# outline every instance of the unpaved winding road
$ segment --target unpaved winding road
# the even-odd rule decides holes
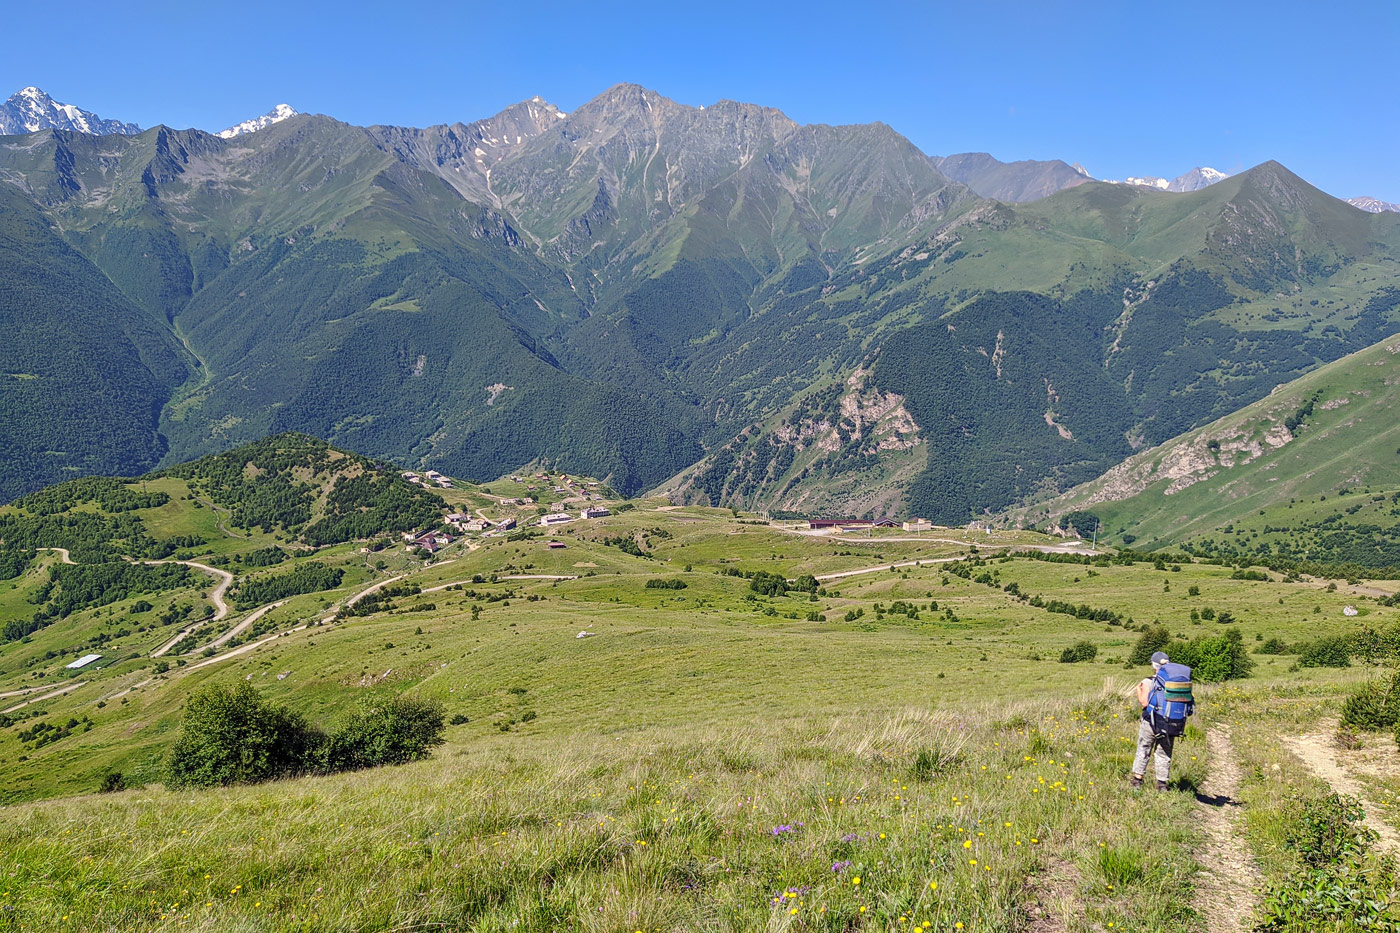
[[[287,600],[280,600],[256,609],[241,622],[205,646],[218,649],[242,633],[269,612],[283,605]]]
[[[209,596],[216,608],[215,615],[184,627],[151,653],[150,658],[161,658],[183,639],[206,625],[220,621],[229,614],[230,608],[224,598],[233,581],[233,575],[226,571],[193,561],[150,560],[141,562],[148,565],[156,565],[174,563],[203,570],[217,577],[220,582]]]
[[[1351,776],[1338,760],[1338,755],[1332,739],[1334,730],[1330,732],[1285,736],[1281,737],[1286,746],[1315,775],[1331,786],[1338,794],[1354,797],[1364,802],[1366,798],[1365,787]],[[1381,848],[1392,854],[1400,855],[1400,833],[1387,822],[1375,815],[1374,807],[1367,805],[1365,809],[1365,825],[1377,833]]]
[[[61,562],[65,564],[74,565],[75,563],[71,558],[69,550],[65,548],[53,547],[39,547],[35,550],[45,550],[57,552],[59,554]]]
[[[63,687],[27,700],[12,706],[0,712],[11,713],[31,704],[64,695],[85,685],[88,681],[76,681]]]

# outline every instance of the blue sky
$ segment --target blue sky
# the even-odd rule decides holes
[[[615,83],[633,81],[692,106],[730,98],[778,107],[799,121],[834,123],[884,121],[933,155],[981,149],[1002,159],[1055,158],[1082,162],[1095,176],[1174,175],[1201,164],[1233,172],[1272,158],[1339,197],[1367,194],[1400,203],[1400,99],[1394,65],[1400,32],[1400,3],[1061,3],[785,4],[443,3],[89,2],[78,0],[53,18],[41,6],[5,16],[12,31],[0,69],[0,93],[32,84],[105,117],[216,130],[284,102],[354,123],[422,125],[480,118],[537,93],[568,111]]]

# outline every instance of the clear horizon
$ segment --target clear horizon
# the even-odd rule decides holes
[[[617,83],[637,83],[692,107],[732,99],[777,108],[801,123],[887,123],[929,155],[987,151],[1000,160],[1051,159],[1082,163],[1095,178],[1173,177],[1201,165],[1233,174],[1273,159],[1333,195],[1400,202],[1398,106],[1386,57],[1366,50],[1389,48],[1400,35],[1400,5],[1342,2],[1322,21],[1304,4],[1234,3],[1180,26],[1181,13],[1157,23],[1127,16],[1120,5],[1095,2],[1057,10],[995,2],[977,10],[876,4],[859,12],[831,4],[761,10],[725,2],[707,7],[702,16],[675,9],[637,17],[617,3],[583,8],[546,4],[465,13],[446,5],[401,10],[386,24],[380,7],[362,2],[291,7],[260,2],[198,6],[169,2],[138,3],[138,14],[84,1],[72,13],[88,27],[63,38],[65,54],[56,56],[51,43],[14,48],[0,66],[0,95],[31,85],[104,118],[216,131],[266,112],[279,103],[353,123],[423,126],[481,119],[537,94],[568,112]]]

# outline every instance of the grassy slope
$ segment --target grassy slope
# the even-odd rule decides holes
[[[1242,521],[1249,526],[1282,523],[1293,500],[1307,500],[1298,507],[1320,515],[1333,509],[1317,497],[1332,495],[1344,487],[1381,491],[1400,486],[1400,424],[1393,414],[1400,377],[1400,341],[1391,338],[1321,368],[1286,385],[1259,402],[1134,457],[1098,479],[1082,485],[1049,502],[1012,513],[1015,520],[1036,524],[1076,509],[1092,509],[1115,539],[1125,531],[1138,537],[1135,546],[1156,546],[1194,539]],[[1316,396],[1314,412],[1292,438],[1276,448],[1263,438],[1289,439],[1283,421]],[[1213,441],[1221,444],[1218,453],[1207,446]],[[1195,481],[1179,489],[1183,477]]]
[[[547,550],[544,539],[487,539],[469,553],[456,544],[428,568],[395,554],[383,572],[343,545],[357,585],[297,599],[275,617],[284,630],[316,616],[324,602],[405,570],[425,589],[461,581],[464,587],[399,598],[396,611],[305,629],[203,668],[197,653],[155,678],[147,660],[82,675],[93,683],[29,709],[36,717],[0,732],[6,793],[12,801],[89,791],[108,767],[147,787],[122,794],[18,805],[0,817],[14,924],[43,929],[67,921],[94,928],[327,929],[433,922],[476,929],[888,928],[909,920],[1013,930],[1053,878],[1068,872],[1088,923],[1137,921],[1142,929],[1191,929],[1189,797],[1125,799],[1117,782],[1128,762],[1131,713],[1115,695],[1136,675],[1121,668],[1133,634],[1037,609],[931,566],[846,577],[824,598],[749,599],[746,581],[715,573],[723,569],[824,573],[961,551],[940,541],[828,541],[741,522],[721,510],[643,508],[550,531],[567,549]],[[432,760],[405,768],[205,793],[169,793],[154,785],[184,697],[195,685],[242,680],[326,723],[355,695],[372,688],[436,697],[467,717]],[[1203,606],[1234,612],[1248,641],[1391,623],[1400,615],[1344,587],[1229,580],[1229,568],[1189,565],[1174,573],[1142,565],[1093,568],[1020,559],[992,565],[1002,584],[1163,622],[1187,637],[1213,630],[1186,617]],[[37,639],[0,652],[0,691],[58,679],[58,659],[32,664]],[[95,726],[38,750],[22,747],[16,733],[29,722],[87,715]],[[1292,658],[1259,656],[1259,682],[1333,682],[1335,673],[1285,671]],[[1101,649],[1097,664],[1057,665],[1059,650],[1086,638]],[[1180,757],[1182,779],[1199,782],[1206,766],[1204,748],[1189,738]],[[493,573],[579,574],[578,580],[470,582]],[[897,598],[922,604],[918,622],[874,612]],[[632,557],[601,540],[624,534],[642,542],[651,559]],[[205,528],[212,513],[185,507],[188,526],[167,515],[170,528]],[[684,591],[644,589],[655,575],[687,580]],[[826,622],[785,619],[812,607]],[[40,633],[61,651],[57,625]],[[1355,620],[1340,614],[1348,602],[1363,607]],[[1131,817],[1103,822],[1107,807]]]

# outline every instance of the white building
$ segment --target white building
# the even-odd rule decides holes
[[[599,506],[586,508],[579,513],[581,518],[586,519],[592,519],[604,517],[611,515],[610,509]]]
[[[573,516],[568,513],[552,513],[542,516],[539,522],[539,526],[546,527],[566,523],[573,520]]]

